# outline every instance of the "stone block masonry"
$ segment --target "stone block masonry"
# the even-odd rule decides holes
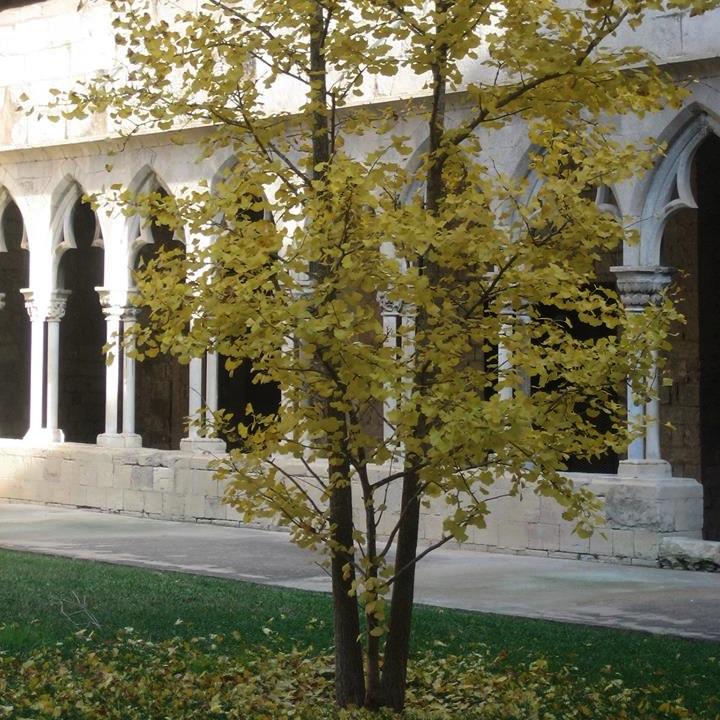
[[[238,513],[222,503],[223,484],[213,478],[211,454],[134,448],[103,448],[73,443],[35,448],[20,441],[0,441],[0,500],[64,505],[162,519],[241,525]],[[699,482],[682,478],[631,478],[612,475],[573,474],[573,481],[588,488],[605,501],[605,522],[590,539],[579,539],[552,501],[529,492],[522,498],[502,498],[493,504],[486,529],[471,529],[465,548],[496,552],[657,566],[662,543],[679,538],[701,538],[703,493]],[[428,545],[442,537],[445,505],[441,497],[422,510],[420,543]],[[388,497],[388,507],[379,532],[389,534],[397,517],[398,497]],[[361,528],[363,515],[359,493],[355,494],[357,522]],[[509,489],[501,480],[495,486],[498,496]],[[304,469],[299,465],[291,470],[301,475]],[[268,527],[267,521],[255,526]]]

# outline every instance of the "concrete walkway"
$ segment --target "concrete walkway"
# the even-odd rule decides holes
[[[720,641],[720,574],[700,573],[441,549],[419,563],[416,599],[421,603],[479,611],[633,629]],[[209,575],[288,587],[325,591],[329,586],[327,577],[314,556],[291,545],[284,533],[200,524],[159,521],[88,511],[28,505],[0,503],[0,547],[76,558]]]

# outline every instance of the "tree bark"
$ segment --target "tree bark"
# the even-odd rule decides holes
[[[382,706],[382,688],[380,680],[380,651],[381,645],[380,638],[371,633],[378,625],[374,613],[366,611],[367,641],[367,669],[365,706],[370,709],[377,709]],[[362,488],[366,514],[366,537],[367,559],[370,564],[367,573],[367,577],[372,580],[377,580],[378,576],[377,555],[377,526],[373,493],[367,472],[367,467],[364,463],[359,473]]]
[[[401,511],[404,515],[398,535],[394,582],[390,616],[390,628],[386,644],[382,681],[383,702],[397,711],[404,709],[411,634],[420,510],[420,477],[411,469],[418,466],[417,458],[409,456],[406,465],[408,471],[404,477]],[[434,51],[435,59],[432,65],[433,83],[432,109],[429,124],[429,164],[426,179],[425,201],[428,212],[437,215],[445,194],[443,175],[446,155],[442,145],[445,133],[446,85],[445,71],[448,53],[446,44],[437,40],[442,30],[440,24],[436,30]],[[423,335],[429,328],[429,317],[426,309],[419,308],[415,319],[417,359],[422,367],[422,346],[427,340]],[[438,284],[442,272],[433,256],[432,246],[425,257],[418,258],[418,264],[425,275],[429,276],[431,287]],[[421,414],[414,429],[414,436],[425,444],[428,429],[426,418]],[[414,384],[416,388],[432,387],[432,376],[419,367]],[[451,7],[450,0],[436,0],[435,6],[439,18]]]
[[[414,597],[415,573],[415,566],[413,562],[416,557],[420,514],[419,481],[416,472],[410,471],[404,478],[401,511],[404,515],[398,535],[395,569],[398,574],[394,583],[391,603],[389,631],[386,643],[382,679],[382,703],[400,712],[404,708],[407,678],[407,669]]]
[[[332,588],[334,615],[335,669],[335,692],[336,702],[341,708],[350,705],[363,706],[365,698],[365,688],[362,649],[360,638],[359,616],[357,598],[349,595],[355,575],[350,552],[353,546],[352,531],[353,527],[352,492],[350,481],[350,469],[345,461],[329,465],[330,475],[334,482],[339,477],[346,478],[346,483],[333,488],[330,498],[330,518],[334,529],[333,536],[334,542],[343,549],[334,551],[331,563]],[[350,572],[345,572],[344,568],[350,562]]]
[[[365,699],[365,683],[357,597],[350,594],[355,576],[352,552],[354,543],[351,474],[347,454],[329,460],[329,474],[334,486],[331,491],[329,505],[335,547],[331,561],[332,590],[334,613],[335,671],[335,695],[337,706],[344,707],[351,705],[362,707]],[[328,113],[327,69],[324,53],[325,11],[321,2],[315,2],[310,25],[310,67],[311,79],[313,176],[317,181],[325,178],[330,160],[331,136]],[[313,269],[316,276],[323,277],[327,269],[322,266]],[[328,415],[333,415],[334,411],[328,407]]]

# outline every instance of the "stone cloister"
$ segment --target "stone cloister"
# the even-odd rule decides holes
[[[215,180],[233,159],[219,154],[197,161],[202,127],[184,131],[181,145],[165,133],[143,134],[127,142],[121,153],[101,117],[53,126],[13,113],[18,95],[29,86],[40,92],[57,81],[93,70],[79,66],[75,49],[103,67],[112,64],[114,49],[108,49],[107,9],[93,1],[73,17],[75,2],[49,0],[0,13],[0,138],[0,438],[0,498],[72,505],[175,519],[235,522],[240,518],[221,502],[222,490],[208,465],[226,447],[222,439],[200,437],[183,422],[202,408],[244,408],[250,393],[261,393],[256,402],[278,404],[277,390],[252,385],[250,367],[230,379],[217,355],[208,354],[184,366],[167,357],[137,364],[123,349],[122,338],[140,311],[132,303],[134,268],[161,247],[179,243],[165,229],[124,214],[103,199],[96,213],[83,199],[114,184],[135,191],[156,190],[172,194]],[[600,189],[597,201],[638,228],[641,242],[624,246],[603,268],[601,281],[615,284],[628,312],[639,312],[669,286],[678,287],[686,323],[676,328],[667,368],[673,383],[645,408],[635,407],[628,393],[628,416],[647,414],[653,420],[623,456],[571,468],[573,478],[605,499],[605,528],[588,540],[575,537],[551,500],[534,496],[504,499],[495,506],[487,528],[472,530],[469,543],[478,548],[649,564],[657,563],[667,538],[720,539],[720,218],[720,73],[713,40],[720,25],[720,10],[702,19],[671,15],[652,19],[639,40],[652,48],[659,44],[678,77],[699,76],[683,109],[672,109],[641,119],[620,118],[617,131],[630,140],[654,136],[667,145],[665,153],[645,176],[618,187]],[[503,170],[523,175],[528,144],[519,122],[504,130],[497,156]],[[423,515],[421,535],[428,543],[441,534],[441,515],[432,507]],[[421,147],[423,124],[404,116],[398,127]],[[402,321],[396,307],[382,306],[384,321],[389,330]],[[391,102],[409,88],[379,89],[379,99]],[[109,342],[112,360],[107,366],[102,347]],[[450,112],[463,112],[460,100]]]

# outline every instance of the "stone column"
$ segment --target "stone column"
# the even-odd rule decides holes
[[[139,308],[132,306],[126,306],[121,317],[123,333],[123,376],[122,395],[123,399],[122,424],[122,430],[125,440],[125,447],[140,447],[142,443],[141,436],[135,432],[136,362],[131,353],[134,346],[133,337],[131,330],[139,315]]]
[[[226,442],[220,438],[209,436],[206,422],[211,412],[218,410],[218,354],[208,352],[202,357],[190,360],[189,375],[189,417],[196,422],[190,425],[188,429],[188,436],[180,440],[180,450],[190,452],[200,452],[222,453],[226,451]]]
[[[109,362],[106,367],[105,431],[97,437],[97,445],[109,447],[141,447],[141,437],[134,432],[134,361],[128,358],[126,332],[127,318],[135,309],[127,305],[127,291],[114,292],[106,288],[96,287],[106,321],[106,342],[109,347]],[[132,369],[128,374],[128,359],[133,363]],[[132,392],[128,392],[128,379],[132,387]]]
[[[59,382],[59,355],[60,351],[59,332],[60,322],[65,314],[66,306],[70,291],[64,290],[57,290],[51,294],[47,312],[47,428],[49,436],[52,442],[64,442],[64,434],[58,426]]]
[[[189,365],[189,416],[191,420],[204,421],[204,407],[203,358],[191,358]],[[192,421],[188,428],[188,439],[193,441],[199,439],[200,435],[200,428]]]
[[[30,378],[31,382],[30,395],[30,426],[24,439],[39,439],[42,434],[43,428],[44,371],[45,363],[45,313],[44,308],[40,308],[35,299],[34,292],[28,288],[21,291],[25,298],[25,304],[31,323],[31,367]]]
[[[122,361],[121,323],[122,306],[111,303],[110,291],[102,288],[95,288],[99,296],[102,309],[106,322],[106,344],[108,348],[108,355],[106,366],[105,432],[98,437],[98,444],[105,444],[104,440],[109,436],[114,436],[118,434],[118,392],[120,380],[120,373],[119,369]]]
[[[403,320],[403,305],[401,301],[390,299],[386,292],[379,292],[378,301],[382,318],[385,341],[385,346],[399,350],[402,340],[400,331]],[[392,427],[386,420],[389,414],[397,408],[397,398],[389,397],[384,401],[383,410],[383,438],[386,443],[395,434]]]
[[[628,477],[670,477],[672,473],[670,464],[662,459],[660,444],[660,426],[659,422],[660,408],[658,396],[659,388],[659,375],[657,369],[657,352],[653,350],[652,375],[653,393],[654,397],[643,406],[635,403],[633,396],[633,390],[628,384],[627,397],[628,420],[631,425],[636,425],[642,416],[646,416],[646,428],[645,435],[634,440],[628,448],[628,459],[620,463],[618,475]],[[628,314],[640,314],[649,306],[661,303],[663,290],[671,283],[674,272],[673,268],[658,266],[618,266],[610,268],[617,278],[617,286],[622,301]]]
[[[513,329],[511,320],[514,318],[514,310],[510,307],[505,307],[502,311],[503,322],[500,329],[500,337],[498,343],[498,354],[497,359],[498,375],[498,379],[502,380],[505,375],[511,371],[512,367],[512,357],[507,345],[503,340],[511,335]],[[514,394],[512,387],[503,387],[500,391],[500,397],[505,401],[512,400]]]
[[[64,442],[64,436],[58,425],[59,369],[59,325],[64,315],[69,291],[57,290],[41,299],[31,289],[22,289],[31,323],[31,365],[30,426],[24,438],[33,442],[47,443]],[[47,327],[47,345],[45,332]]]
[[[216,412],[219,408],[219,389],[218,385],[219,379],[219,357],[217,353],[213,353],[207,352],[206,357],[205,397],[205,404],[209,412]]]

